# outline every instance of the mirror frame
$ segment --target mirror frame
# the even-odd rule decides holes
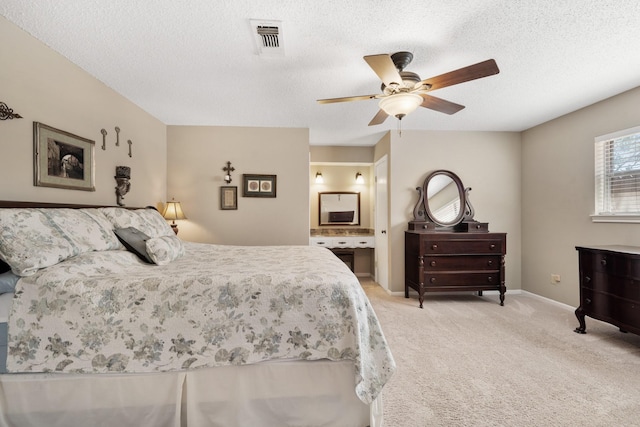
[[[422,188],[423,194],[423,204],[428,220],[442,227],[453,227],[461,223],[466,218],[467,206],[466,192],[460,179],[456,174],[448,170],[437,170],[430,173],[425,180]],[[445,175],[451,178],[456,185],[460,201],[460,210],[456,218],[448,222],[440,221],[435,217],[429,206],[427,193],[428,186],[433,177],[438,175]]]
[[[318,192],[318,226],[359,226],[361,222],[361,211],[360,192],[334,191],[329,192]],[[357,215],[354,215],[354,221],[350,222],[322,222],[322,195],[338,195],[340,194],[347,195],[356,195],[357,197],[356,201],[357,205]]]

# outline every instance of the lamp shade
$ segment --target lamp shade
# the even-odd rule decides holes
[[[166,202],[166,206],[163,215],[164,218],[168,220],[176,220],[187,219],[182,209],[180,202],[174,201]]]
[[[414,111],[422,104],[423,98],[419,95],[412,93],[398,93],[381,99],[378,106],[389,115],[401,119],[406,115]]]
[[[324,182],[323,176],[322,176],[321,172],[317,172],[315,178],[315,183],[318,184],[323,184]]]

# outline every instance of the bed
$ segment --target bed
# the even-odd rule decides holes
[[[0,202],[0,288],[6,286],[0,297],[0,426],[150,425],[155,426],[383,426],[381,391],[396,366],[372,307],[352,271],[326,248],[303,246],[227,246],[183,242],[154,208],[144,209]],[[14,282],[2,285],[8,276]]]

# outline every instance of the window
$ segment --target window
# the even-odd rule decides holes
[[[626,220],[640,221],[640,126],[596,138],[595,143],[595,210],[594,221],[601,220],[606,217],[617,217],[612,220]]]
[[[436,210],[433,214],[440,222],[448,222],[452,221],[457,218],[460,211],[460,199],[456,198],[447,203],[443,206]]]

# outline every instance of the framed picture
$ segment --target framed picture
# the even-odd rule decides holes
[[[40,186],[89,191],[95,191],[95,163],[94,154],[95,142],[43,124],[35,121],[33,125],[34,143],[34,186]]]
[[[267,197],[276,198],[276,175],[267,175],[243,174],[243,197]]]
[[[237,186],[220,186],[220,210],[237,210]]]

